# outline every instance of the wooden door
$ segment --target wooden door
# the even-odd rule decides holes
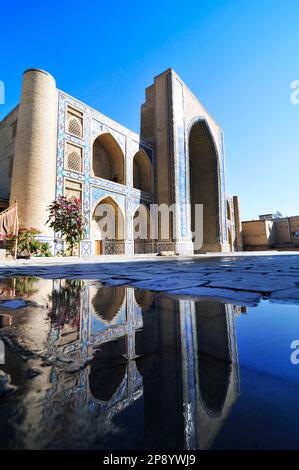
[[[101,240],[96,240],[95,243],[95,253],[96,255],[100,255],[103,254],[103,241]]]

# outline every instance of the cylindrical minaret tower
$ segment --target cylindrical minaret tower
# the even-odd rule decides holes
[[[11,187],[10,202],[17,201],[20,225],[27,227],[34,227],[41,231],[41,238],[53,240],[53,233],[46,223],[48,215],[46,208],[55,197],[56,161],[57,119],[57,92],[55,80],[49,73],[38,69],[29,69],[24,72],[23,78],[21,98],[18,111],[17,130]]]

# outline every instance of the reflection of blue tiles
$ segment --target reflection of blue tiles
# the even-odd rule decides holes
[[[109,322],[102,320],[98,314],[93,311],[92,313],[91,320],[91,334],[92,336],[103,331],[112,327],[122,325],[126,323],[126,306],[124,303],[120,309],[120,310],[115,316],[112,320],[113,321]]]

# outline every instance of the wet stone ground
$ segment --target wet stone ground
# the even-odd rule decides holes
[[[0,267],[0,449],[295,449],[299,447],[298,400],[299,376],[299,256],[268,256],[264,257],[215,258],[196,261],[149,261],[126,263]]]
[[[299,255],[276,255],[274,256],[255,256],[211,258],[186,261],[179,260],[163,261],[139,261],[124,263],[102,263],[47,265],[34,266],[24,265],[9,267],[0,265],[0,276],[35,276],[47,279],[85,279],[101,281],[104,286],[127,286],[181,296],[190,296],[202,299],[233,302],[246,306],[257,304],[261,298],[267,298],[274,302],[299,302]]]

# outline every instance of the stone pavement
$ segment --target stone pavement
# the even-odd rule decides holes
[[[68,260],[47,262],[39,260],[20,261],[0,264],[0,277],[27,276],[33,276],[51,279],[63,278],[72,279],[86,279],[98,281],[101,286],[117,286],[124,285],[178,296],[183,299],[190,296],[201,300],[212,300],[246,306],[257,304],[261,298],[266,298],[273,302],[284,302],[299,303],[299,254],[279,254],[268,253],[260,254],[204,256],[185,258],[176,258],[148,257],[118,260],[99,262],[99,258],[86,260]]]

